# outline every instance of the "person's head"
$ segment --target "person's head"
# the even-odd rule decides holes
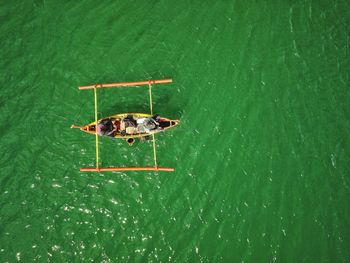
[[[157,121],[161,120],[160,119],[160,115],[159,114],[155,114],[152,118]]]

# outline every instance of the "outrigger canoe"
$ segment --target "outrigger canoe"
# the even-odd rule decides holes
[[[129,139],[131,139],[151,136],[151,135],[166,131],[171,128],[175,127],[180,123],[179,120],[172,120],[164,117],[160,117],[158,121],[159,125],[153,129],[148,131],[147,129],[140,129],[142,126],[142,120],[152,119],[152,114],[140,113],[123,113],[121,114],[114,115],[98,120],[98,124],[109,122],[113,123],[117,127],[116,131],[109,135],[103,134],[97,131],[99,136],[103,136],[112,137],[118,139],[125,139],[129,144],[134,141]],[[77,126],[73,125],[72,128],[78,128],[82,131],[91,134],[96,135],[96,121],[89,124],[84,126]],[[131,132],[128,132],[128,128],[124,121],[126,118],[135,120],[136,126],[131,128]]]
[[[164,79],[162,80],[152,80],[132,82],[126,82],[106,84],[98,84],[86,86],[80,86],[79,90],[94,89],[95,115],[95,121],[85,126],[80,126],[72,125],[71,128],[77,128],[86,133],[94,134],[96,139],[96,167],[92,168],[81,168],[80,171],[91,172],[120,171],[174,171],[174,168],[164,167],[159,167],[157,163],[156,151],[155,134],[166,131],[180,124],[179,120],[174,120],[159,116],[160,115],[153,115],[152,104],[152,84],[160,84],[171,83],[173,79]],[[154,166],[117,167],[113,167],[101,168],[99,164],[99,136],[107,136],[119,139],[125,139],[131,146],[136,138],[152,137],[153,147]],[[149,88],[150,114],[144,113],[125,113],[113,115],[99,120],[97,118],[97,89],[101,88],[135,86],[141,86],[146,84]]]

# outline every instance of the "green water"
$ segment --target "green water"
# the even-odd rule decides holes
[[[0,14],[0,124],[0,262],[304,262],[350,262],[350,230],[350,139],[349,135],[350,101],[350,2],[345,0],[261,1],[173,1],[167,0],[125,1],[43,1],[1,1]],[[181,126],[157,137],[158,162],[162,166],[176,167],[175,173],[81,173],[78,168],[94,166],[95,158],[94,137],[69,128],[71,124],[84,125],[94,120],[93,91],[78,91],[78,85],[165,78],[174,78],[173,84],[159,85],[154,88],[153,109],[164,116],[181,120]],[[125,112],[149,112],[147,86],[122,89],[99,90],[99,117]],[[100,141],[102,166],[153,165],[152,143],[139,143],[131,148],[125,142],[106,139]]]

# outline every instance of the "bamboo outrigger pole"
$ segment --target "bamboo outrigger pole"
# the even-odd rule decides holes
[[[81,168],[80,171],[87,172],[100,172],[119,171],[163,171],[170,172],[174,171],[174,168],[162,167],[158,167],[147,166],[143,167],[119,167],[101,168]]]
[[[106,84],[98,84],[86,86],[81,86],[78,88],[82,90],[85,89],[105,88],[107,87],[118,87],[133,86],[137,86],[154,84],[158,84],[171,83],[172,81],[172,79],[164,79],[162,80],[152,80],[133,82],[125,82]]]
[[[96,146],[96,168],[99,169],[99,147],[98,142],[99,142],[97,129],[98,125],[98,121],[97,106],[97,91],[95,87],[94,92],[95,109],[95,130]]]
[[[156,149],[155,137],[153,133],[152,135],[153,148],[154,162],[154,167],[156,168],[159,166],[157,166]],[[150,107],[150,111],[151,115],[153,115],[152,100],[152,86],[149,82],[149,91]]]

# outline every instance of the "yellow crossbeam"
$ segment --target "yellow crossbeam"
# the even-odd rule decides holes
[[[157,167],[156,149],[155,137],[153,133],[152,135],[153,148],[154,160],[154,167]],[[150,107],[150,111],[151,115],[153,115],[152,100],[152,87],[151,83],[147,84],[149,85],[149,93]]]
[[[98,123],[97,106],[97,90],[98,89],[94,88],[94,93],[95,109],[95,130],[96,146],[96,168],[99,169],[99,151],[98,138],[99,140],[97,130]]]
[[[152,86],[153,85],[149,84],[149,95],[150,105],[150,109],[151,115],[153,115],[152,100]]]

